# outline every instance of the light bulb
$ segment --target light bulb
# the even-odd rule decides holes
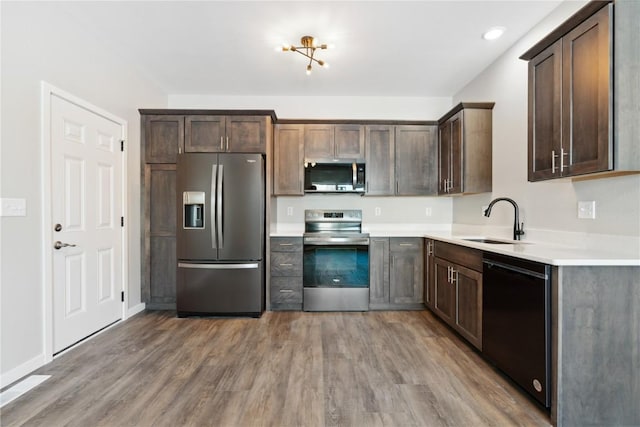
[[[309,64],[306,69],[306,74],[309,75],[310,75],[312,70],[312,66]]]
[[[483,39],[488,40],[493,40],[497,39],[502,36],[505,31],[505,27],[493,27],[488,30],[482,35]]]

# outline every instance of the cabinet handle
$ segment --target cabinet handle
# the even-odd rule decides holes
[[[220,139],[220,149],[222,152],[224,148],[223,145],[223,136],[221,136]]]
[[[396,194],[399,194],[399,181],[396,181]]]
[[[561,147],[560,154],[560,172],[562,175],[565,166],[564,163],[564,156],[568,156],[569,153],[565,153],[563,147]]]
[[[229,151],[229,138],[230,137],[226,136],[226,151]]]
[[[447,266],[447,275],[448,273],[447,282],[450,283],[451,283],[451,267],[449,266]]]
[[[427,254],[428,256],[433,255],[433,244],[432,242],[428,242],[427,245]]]
[[[293,293],[293,290],[289,289],[282,289],[278,291],[281,293]]]
[[[555,154],[555,150],[552,150],[552,158],[551,156],[552,164],[552,174],[555,174],[556,167],[555,162],[556,157],[559,157]]]
[[[458,279],[458,271],[452,268],[452,284],[453,284],[457,283]]]
[[[449,186],[447,191],[448,193],[450,189],[451,190],[454,186],[453,179],[450,179],[448,183]]]
[[[281,243],[278,245],[283,246],[291,246],[294,244],[292,243]]]
[[[399,246],[413,246],[413,243],[400,243]]]
[[[292,266],[292,263],[282,263],[278,265],[285,267],[283,266]]]
[[[368,193],[369,191],[369,183],[367,180],[366,185],[365,191]]]

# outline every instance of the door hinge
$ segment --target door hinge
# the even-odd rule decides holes
[[[124,217],[121,217],[121,227],[124,227]]]
[[[121,143],[121,152],[124,152],[124,142],[126,141],[122,140],[120,141]]]
[[[123,290],[122,292],[121,290],[121,302],[124,302],[125,301],[124,296],[125,295]]]

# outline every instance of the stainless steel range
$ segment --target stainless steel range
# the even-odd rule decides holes
[[[303,236],[304,247],[303,268],[303,311],[367,311],[369,304],[369,234],[362,232],[362,210],[305,210],[305,232]]]

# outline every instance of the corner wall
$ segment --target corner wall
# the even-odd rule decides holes
[[[42,192],[41,184],[40,85],[43,80],[128,121],[128,211],[127,216],[129,249],[128,270],[128,310],[140,308],[140,192],[139,107],[166,108],[167,96],[145,76],[129,64],[123,67],[124,60],[103,40],[94,38],[83,23],[73,20],[60,3],[36,2],[1,2],[1,64],[1,154],[0,189],[2,197],[26,199],[27,215],[23,217],[0,217],[1,248],[0,295],[0,379],[2,387],[41,365],[45,359],[43,341],[44,322],[43,315]]]

